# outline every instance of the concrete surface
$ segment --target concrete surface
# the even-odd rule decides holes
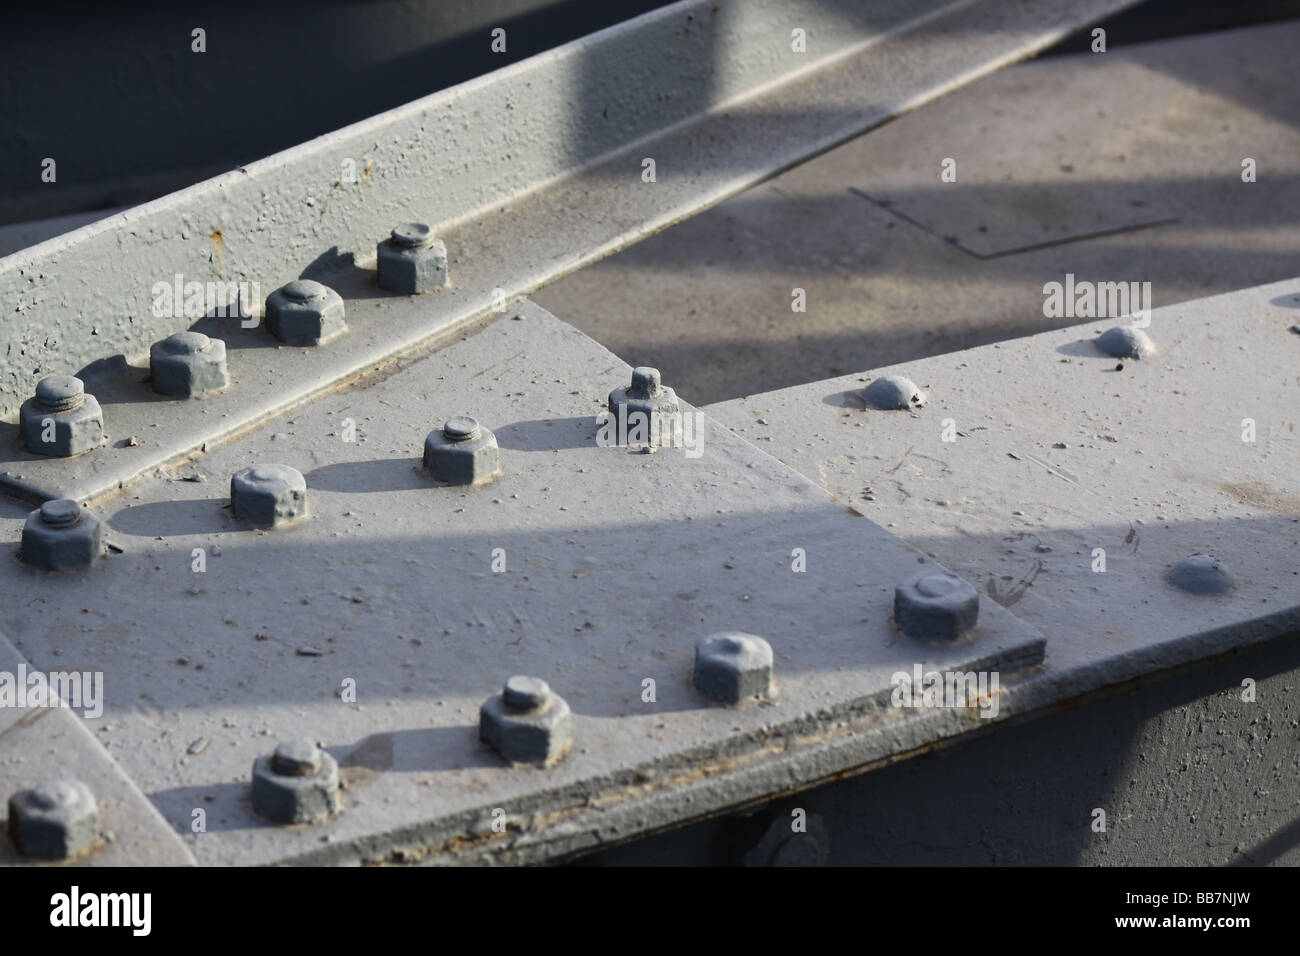
[[[94,794],[98,806],[100,838],[92,848],[71,861],[40,861],[41,866],[166,866],[193,865],[194,860],[180,838],[101,745],[93,730],[99,721],[82,717],[85,711],[43,704],[36,706],[0,706],[0,813],[7,813],[8,799],[15,791],[25,789],[51,777],[73,776],[86,784]],[[0,635],[0,669],[11,681],[38,668],[24,659],[4,636]],[[0,866],[30,864],[34,861],[20,856],[9,837],[4,821],[0,821]],[[53,658],[43,672],[83,670],[77,665]],[[104,678],[103,694],[113,694],[114,672]]]
[[[1005,69],[798,167],[666,232],[536,292],[534,298],[633,364],[655,364],[694,402],[710,403],[1074,324],[1075,319],[1044,317],[1042,286],[1069,273],[1091,281],[1149,280],[1157,307],[1295,275],[1300,231],[1292,211],[1300,205],[1300,102],[1294,97],[1291,70],[1300,24],[1287,22],[1126,48],[1123,34],[1110,33],[1108,53],[1051,58]],[[1241,182],[1243,157],[1257,160],[1257,182]],[[943,159],[956,159],[957,182],[940,182]],[[791,312],[793,288],[806,291],[807,312]],[[1023,252],[1014,249],[1072,238],[1076,241]],[[1126,230],[1083,239],[1098,230]]]

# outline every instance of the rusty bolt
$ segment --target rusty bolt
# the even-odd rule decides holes
[[[97,517],[71,499],[56,499],[42,503],[40,508],[29,513],[23,528],[20,549],[20,558],[30,565],[52,571],[88,568],[102,554],[101,525]]]
[[[455,485],[479,485],[491,482],[502,473],[499,448],[494,434],[469,416],[457,416],[448,420],[441,429],[430,432],[424,444],[423,463],[438,480]]]
[[[194,331],[176,333],[150,348],[150,365],[153,390],[161,394],[181,398],[196,398],[223,390],[229,385],[225,342]]]
[[[23,403],[20,409],[20,429],[27,449],[37,454],[59,457],[71,457],[97,448],[104,439],[102,411],[94,396],[85,393],[83,381],[73,376],[56,375],[44,378],[37,385],[34,397]]]
[[[65,859],[79,854],[97,841],[99,820],[95,798],[87,786],[76,779],[45,780],[31,789],[19,791],[10,797],[8,805],[8,833],[22,855],[49,859]]]
[[[740,632],[722,632],[703,639],[697,644],[694,671],[694,685],[709,699],[728,704],[736,704],[753,697],[766,696],[770,693],[773,673],[773,653],[770,644],[761,637]]]
[[[511,763],[548,764],[558,760],[568,748],[572,735],[570,708],[564,700],[552,692],[546,682],[535,677],[515,676],[506,681],[502,694],[488,698],[481,706],[479,734],[481,739]]]
[[[266,302],[265,311],[267,327],[275,337],[286,344],[296,346],[317,346],[332,340],[346,330],[344,303],[337,292],[318,282],[307,279],[298,279],[271,293]]]
[[[231,502],[235,517],[261,527],[269,528],[278,527],[291,523],[307,514],[306,483],[302,473],[288,466],[277,464],[261,464],[242,469],[231,477]]]
[[[405,223],[393,228],[390,238],[379,242],[377,264],[379,286],[386,290],[409,295],[430,292],[447,284],[447,255],[444,243],[432,235],[431,227],[420,223]]]
[[[979,608],[979,597],[973,586],[955,575],[939,569],[922,571],[895,589],[894,620],[904,633],[918,640],[951,641],[958,639],[976,626]]]
[[[616,388],[608,395],[608,408],[611,422],[618,444],[635,444],[656,445],[669,442],[678,435],[681,428],[680,404],[673,389],[662,385],[660,371],[655,368],[642,366],[633,369],[630,387]]]
[[[293,824],[319,822],[338,812],[340,784],[337,760],[310,741],[296,740],[280,743],[272,755],[260,757],[254,762],[252,796],[254,809],[263,817],[276,823]]]
[[[863,396],[869,406],[881,410],[909,410],[923,407],[928,397],[907,377],[890,375],[879,378],[871,382],[864,391]]]

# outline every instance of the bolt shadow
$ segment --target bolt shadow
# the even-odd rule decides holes
[[[528,420],[512,423],[493,430],[500,448],[516,451],[550,451],[556,449],[566,449],[597,448],[596,437],[598,427],[594,416]]]
[[[145,503],[124,507],[108,520],[108,526],[120,534],[143,537],[166,537],[190,535],[247,532],[248,528],[232,524],[228,515],[229,498],[206,498],[195,500],[179,500]]]
[[[831,394],[822,399],[823,404],[835,407],[844,408],[862,411],[868,410],[869,406],[862,394],[862,389],[850,389]]]
[[[1290,293],[1270,299],[1270,304],[1281,307],[1300,309],[1300,293]]]
[[[345,300],[352,300],[381,298],[399,295],[382,289],[378,286],[377,270],[358,266],[353,253],[340,254],[337,246],[333,246],[317,257],[301,271],[300,278],[318,281],[337,292]]]
[[[342,462],[322,466],[304,475],[310,489],[350,494],[418,490],[440,487],[440,483],[424,472],[419,458],[415,457]]]
[[[1060,354],[1073,357],[1082,357],[1114,361],[1115,357],[1107,355],[1096,346],[1094,339],[1082,339],[1063,344],[1057,347],[1055,351]]]
[[[323,748],[338,761],[345,811],[349,795],[361,794],[385,773],[430,773],[506,766],[504,762],[477,740],[477,727],[460,726],[397,730],[368,735],[353,745],[344,744]],[[181,834],[190,833],[195,809],[205,809],[207,831],[228,832],[279,826],[262,818],[254,811],[251,801],[251,760],[249,780],[236,782],[221,782],[159,790],[148,795],[164,818]],[[267,737],[265,750],[272,750],[276,739]],[[210,746],[217,746],[221,741],[214,740]]]

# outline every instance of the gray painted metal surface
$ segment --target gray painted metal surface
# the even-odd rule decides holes
[[[307,397],[308,393],[421,344],[450,327],[635,241],[913,106],[1045,45],[1079,24],[1127,5],[1113,0],[1044,0],[1010,7],[998,2],[853,4],[690,1],[649,14],[81,229],[0,260],[0,300],[8,303],[0,341],[8,360],[0,376],[0,413],[11,414],[42,374],[76,370],[120,355],[139,365],[151,344],[194,323],[190,317],[154,314],[155,282],[255,282],[263,295],[295,277],[346,277],[370,289],[375,245],[396,224],[417,217],[447,241],[451,285],[417,326],[400,321],[337,344],[328,361],[276,354],[279,387],[269,395],[246,386],[268,375],[271,355],[233,354],[231,375],[247,384],[232,388],[224,416],[213,409],[178,426],[141,421],[124,410],[108,431],[125,436],[157,424],[159,445],[147,453],[150,463],[170,461]],[[11,484],[38,498],[59,491],[88,498],[146,470],[145,454],[96,463],[97,474],[48,472],[24,460]],[[792,51],[792,30],[807,31],[808,53]],[[655,182],[642,181],[645,157],[656,160]],[[372,300],[372,315],[383,311],[386,299]]]
[[[1153,357],[1121,363],[1097,349],[1094,340],[1115,322],[1099,322],[710,406],[710,415],[829,490],[844,505],[899,533],[1050,637],[1045,671],[1033,679],[1049,702],[1300,631],[1300,490],[1297,486],[1300,335],[1294,333],[1297,282],[1289,281],[1158,309],[1147,330],[1160,351]],[[916,412],[882,412],[865,408],[860,396],[867,381],[885,374],[904,375],[930,394],[927,406]],[[1174,567],[1196,553],[1209,553],[1226,565],[1237,582],[1226,594],[1189,593],[1166,580]]]
[[[1000,714],[1015,712],[1014,671],[1042,660],[1044,637],[985,598],[976,634],[958,644],[923,645],[904,637],[890,624],[894,585],[930,561],[875,525],[851,514],[808,481],[707,420],[692,430],[700,444],[657,450],[597,445],[597,420],[611,387],[629,380],[631,368],[575,330],[528,303],[463,341],[264,425],[183,469],[146,478],[100,507],[114,551],[89,572],[55,576],[15,569],[0,576],[0,599],[22,610],[10,620],[14,640],[31,659],[105,671],[110,692],[99,736],[203,863],[541,861],[670,826],[895,756],[992,722],[972,707],[903,710],[890,706],[891,675],[914,668],[1004,672]],[[513,673],[540,676],[573,707],[573,743],[569,754],[549,769],[511,768],[478,740],[478,706]],[[344,788],[342,813],[318,827],[285,829],[257,820],[248,803],[251,765],[281,738],[316,738],[339,762]],[[766,700],[737,708],[712,706],[692,685],[696,640],[727,628],[761,635],[773,647],[775,692]],[[441,487],[420,468],[421,443],[430,425],[466,411],[493,428],[504,469],[496,483],[477,488]],[[292,528],[259,533],[236,522],[226,510],[229,475],[268,460],[290,464],[306,475],[312,517]],[[207,809],[207,833],[187,832],[194,808]],[[816,573],[798,573],[791,559],[798,547]],[[0,520],[0,534],[15,540],[18,515]]]
[[[5,807],[10,795],[52,777],[76,777],[91,789],[98,806],[100,835],[96,845],[71,863],[93,866],[147,865],[192,865],[195,861],[176,833],[105,750],[91,729],[92,724],[67,707],[41,705],[0,706],[0,807]],[[21,656],[4,636],[0,636],[0,672],[12,678],[38,670],[36,666]],[[20,856],[0,825],[0,865],[30,864],[35,861]],[[76,666],[56,659],[51,661],[48,670],[72,670]],[[105,691],[114,694],[112,677],[106,679]]]

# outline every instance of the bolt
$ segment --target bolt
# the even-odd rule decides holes
[[[1117,326],[1110,329],[1097,338],[1095,345],[1105,353],[1116,358],[1143,359],[1155,354],[1156,348],[1149,336],[1142,330],[1130,327],[1121,327]]]
[[[80,505],[73,499],[55,499],[42,503],[39,509],[40,517],[44,524],[58,528],[68,527],[77,524],[80,519],[82,510]]]
[[[280,341],[293,346],[318,346],[335,338],[346,330],[344,302],[338,293],[321,283],[308,279],[298,279],[271,293],[266,300],[265,312],[267,328]]]
[[[501,694],[489,697],[480,708],[479,738],[511,763],[550,764],[561,758],[569,747],[572,737],[572,724],[570,708],[562,698],[552,692],[545,681],[535,677],[515,676],[507,681]]]
[[[405,223],[395,227],[391,232],[392,241],[398,245],[407,248],[421,248],[432,244],[435,240],[430,226],[420,223]]]
[[[764,638],[740,632],[722,632],[705,638],[698,642],[695,655],[694,684],[709,699],[728,704],[736,704],[753,697],[768,696],[771,691],[773,668],[773,653],[770,644]]]
[[[1175,586],[1190,593],[1202,595],[1216,595],[1225,593],[1235,587],[1236,581],[1231,572],[1215,557],[1202,553],[1195,553],[1177,563],[1167,574],[1167,580]]]
[[[630,387],[616,388],[608,395],[608,408],[614,436],[618,444],[642,444],[652,446],[671,443],[681,430],[680,405],[673,388],[662,386],[659,369],[650,367],[638,367],[633,370]]]
[[[329,290],[326,286],[316,281],[308,279],[299,279],[290,282],[283,287],[283,292],[286,297],[295,301],[307,301],[325,296]]]
[[[633,368],[631,386],[627,391],[628,396],[642,399],[656,397],[662,393],[660,370],[650,367],[637,367]]]
[[[550,688],[546,682],[538,678],[523,676],[513,676],[504,684],[503,695],[504,702],[511,711],[520,712],[532,710],[542,706],[550,699]]]
[[[322,764],[322,753],[313,742],[306,740],[295,740],[280,743],[272,756],[272,767],[278,774],[297,777],[312,776],[320,772]]]
[[[979,597],[973,586],[957,576],[942,570],[928,570],[920,573],[895,589],[894,620],[904,633],[918,640],[953,641],[972,630],[978,621]]]
[[[58,571],[87,568],[102,555],[101,528],[99,520],[76,501],[69,499],[57,499],[45,502],[37,509],[29,513],[23,526],[19,556],[27,564],[47,570]]]
[[[268,820],[284,824],[295,824],[319,822],[338,812],[340,807],[340,785],[338,764],[334,757],[320,749],[310,740],[280,742],[273,754],[256,758],[253,768],[252,801],[255,811]]]
[[[212,339],[200,332],[188,331],[175,334],[153,345],[150,350],[151,385],[156,393],[184,398],[200,397],[226,388],[229,382],[226,363],[226,350],[224,342]]]
[[[98,839],[98,810],[93,794],[85,784],[75,778],[43,781],[35,787],[17,792],[10,797],[8,807],[8,833],[20,852],[27,856],[51,859],[65,859],[83,852]]]
[[[467,441],[478,437],[481,432],[481,427],[476,420],[468,416],[457,416],[450,419],[444,424],[443,431],[444,436],[453,441]]]
[[[57,375],[44,378],[38,383],[35,394],[37,403],[44,409],[52,411],[69,411],[82,405],[84,401],[84,384],[80,379],[70,376]]]
[[[879,410],[908,410],[921,407],[927,402],[927,396],[907,377],[890,375],[879,378],[871,382],[864,391],[864,397],[868,405]]]
[[[420,223],[405,223],[394,228],[389,239],[379,242],[377,249],[377,269],[379,286],[386,290],[408,295],[429,292],[447,285],[447,256],[444,242],[434,237],[430,226]]]
[[[422,464],[439,480],[454,485],[482,485],[495,480],[502,472],[499,448],[494,434],[469,416],[456,416],[446,421],[441,429],[430,432],[425,441]]]
[[[277,464],[262,464],[242,469],[231,477],[231,502],[235,517],[265,528],[282,527],[307,515],[306,483],[302,473],[288,466]]]
[[[20,430],[28,450],[38,454],[56,457],[69,457],[87,452],[101,445],[104,437],[101,408],[93,395],[86,394],[82,380],[72,376],[58,375],[44,378],[37,385],[34,397],[24,402],[20,409]]]

